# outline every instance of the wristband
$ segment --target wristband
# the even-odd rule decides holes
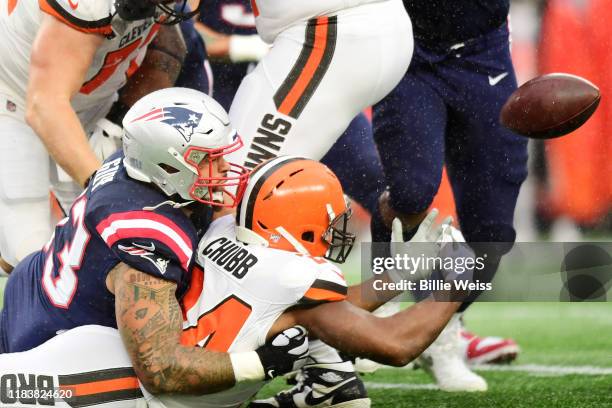
[[[271,47],[264,42],[258,35],[231,35],[229,41],[229,57],[231,61],[235,63],[248,62],[257,62],[265,56]]]
[[[244,352],[230,353],[230,358],[234,372],[236,382],[251,381],[261,381],[265,379],[265,375],[263,366],[258,355],[254,350],[249,352]]]

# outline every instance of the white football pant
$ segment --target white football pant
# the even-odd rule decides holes
[[[329,16],[324,16],[294,25],[279,34],[269,52],[249,75],[244,78],[233,101],[229,114],[233,125],[245,142],[245,147],[229,155],[229,160],[252,168],[261,162],[279,155],[296,155],[318,160],[325,154],[359,112],[377,102],[389,93],[405,74],[412,56],[413,42],[411,22],[400,0],[390,0],[349,8]]]

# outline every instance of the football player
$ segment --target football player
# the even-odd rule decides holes
[[[414,24],[415,50],[410,67],[398,86],[383,100],[373,108],[374,137],[381,156],[389,191],[380,200],[380,212],[375,213],[372,222],[373,241],[387,240],[394,217],[400,217],[406,226],[415,225],[425,214],[438,190],[445,164],[454,194],[459,223],[468,242],[499,242],[497,253],[488,252],[484,280],[491,281],[504,253],[510,249],[516,235],[513,225],[515,207],[520,187],[527,174],[527,140],[500,126],[499,115],[502,106],[517,86],[510,53],[508,20],[509,0],[431,1],[403,0]],[[519,348],[513,340],[490,338],[484,340],[462,332],[459,313],[420,362],[433,375],[442,389],[449,391],[482,391],[488,389],[485,380],[469,370],[463,361],[466,350],[469,359],[476,362],[515,358]],[[471,302],[466,302],[459,311],[464,312]],[[474,301],[478,294],[476,290],[469,301]]]
[[[128,76],[135,75],[129,86],[130,90],[122,93],[122,104],[129,106],[144,94],[173,84],[184,56],[184,46],[177,27],[166,25],[190,17],[190,13],[178,12],[157,0],[59,0],[23,1],[2,0],[0,18],[0,183],[0,253],[10,266],[42,245],[51,235],[48,199],[50,179],[48,154],[64,170],[52,175],[53,181],[74,180],[76,195],[100,165],[100,161],[88,144],[86,134],[94,131],[97,121],[105,116],[116,98],[116,91],[125,84]]]
[[[234,355],[214,353],[179,345],[182,318],[178,301],[187,292],[198,239],[197,227],[189,216],[208,206],[219,208],[236,206],[244,189],[249,174],[241,167],[225,161],[225,156],[242,145],[225,112],[215,101],[200,92],[184,88],[170,88],[149,94],[134,105],[124,119],[124,149],[107,159],[72,206],[69,215],[57,225],[54,235],[43,249],[26,257],[10,275],[4,295],[4,305],[0,320],[0,352],[11,353],[29,350],[52,338],[59,332],[85,325],[120,327],[140,380],[148,389],[155,392],[202,393],[222,389],[242,380],[262,379],[285,370],[275,366],[269,352]],[[236,195],[226,190],[228,186],[236,187]]]
[[[214,214],[215,219],[197,248],[198,265],[191,276],[191,285],[182,301],[183,319],[182,345],[218,352],[240,353],[255,349],[277,333],[296,324],[303,326],[312,334],[343,351],[400,367],[420,354],[436,337],[459,306],[461,302],[426,300],[390,317],[379,318],[363,310],[373,310],[399,292],[373,294],[370,282],[348,288],[341,271],[329,260],[343,262],[354,244],[354,235],[347,231],[347,222],[351,214],[338,179],[327,167],[315,161],[292,157],[279,157],[257,168],[252,175],[236,216],[224,209]],[[319,368],[310,368],[301,373],[296,389],[255,406],[341,406],[368,407],[371,401],[366,397],[355,399],[354,394],[363,395],[362,384],[351,374],[339,369],[319,377]],[[138,284],[139,280],[120,270],[123,266],[109,275],[116,296],[131,299],[144,298],[148,301],[122,311],[131,319],[142,321],[141,326],[157,321],[158,308],[163,307],[170,290],[152,285]],[[180,407],[203,407],[238,406],[257,392],[264,382],[241,383],[228,390],[204,396],[157,395],[148,399],[149,406]],[[121,364],[130,364],[119,336],[121,335],[133,360],[144,351],[131,346],[139,325],[120,325],[119,333],[106,330],[102,353],[120,356]],[[434,213],[420,226],[420,235],[435,243],[444,229],[433,226]],[[53,351],[58,353],[76,338],[80,334],[74,330],[56,337]],[[31,367],[29,352],[10,356],[14,368],[20,359]],[[91,360],[92,346],[82,345],[77,350]],[[38,371],[52,376],[57,367]],[[284,336],[292,336],[297,329],[289,329]]]
[[[268,159],[284,154],[295,154],[319,160],[330,148],[350,123],[362,110],[383,98],[397,83],[407,69],[412,53],[412,33],[410,20],[400,0],[375,0],[335,1],[313,0],[288,3],[280,0],[258,0],[252,2],[257,30],[262,39],[272,45],[270,50],[243,80],[232,102],[230,117],[239,134],[243,135],[247,149],[233,154],[230,159],[250,169]]]
[[[214,97],[224,108],[229,109],[242,80],[269,51],[270,46],[262,41],[255,28],[255,18],[249,0],[201,0],[196,22],[196,28],[206,42],[211,67],[214,74]],[[375,210],[379,196],[384,190],[384,179],[379,157],[372,136],[372,126],[365,114],[359,113],[321,161],[332,169],[340,180],[344,190],[350,197],[371,212]]]

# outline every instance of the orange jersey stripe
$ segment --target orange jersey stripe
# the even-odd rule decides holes
[[[202,291],[204,279],[204,272],[198,265],[193,268],[189,289],[183,298],[182,305],[183,317],[186,321],[186,315],[187,311],[191,309],[195,305],[199,298]]]
[[[258,17],[259,15],[259,11],[256,2],[256,0],[251,0],[251,7],[255,17]]]
[[[17,4],[18,0],[8,0],[8,4],[7,5],[8,15],[10,15],[13,11]]]
[[[315,38],[312,52],[310,55],[304,68],[290,91],[277,110],[284,114],[289,115],[289,114],[304,92],[312,78],[323,57],[327,45],[328,17],[321,17],[316,19]]]
[[[71,390],[73,397],[116,391],[132,389],[138,389],[139,385],[137,377],[129,377],[107,380],[97,381],[89,383],[85,383],[72,385],[62,385],[60,388],[67,390]]]
[[[304,295],[304,297],[312,300],[321,301],[341,301],[346,299],[346,295],[342,294],[329,290],[317,288],[310,288]]]

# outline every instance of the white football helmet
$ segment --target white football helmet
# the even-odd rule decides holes
[[[142,98],[133,105],[123,119],[123,136],[124,164],[129,176],[139,181],[156,184],[168,197],[177,194],[184,200],[194,200],[214,206],[233,207],[240,201],[248,179],[248,172],[244,167],[231,163],[228,174],[212,178],[213,160],[239,149],[243,144],[235,129],[231,127],[228,114],[217,102],[205,94],[192,89],[175,87],[156,91]],[[198,166],[204,160],[208,160],[209,175],[202,174]],[[223,198],[225,192],[225,203]]]

